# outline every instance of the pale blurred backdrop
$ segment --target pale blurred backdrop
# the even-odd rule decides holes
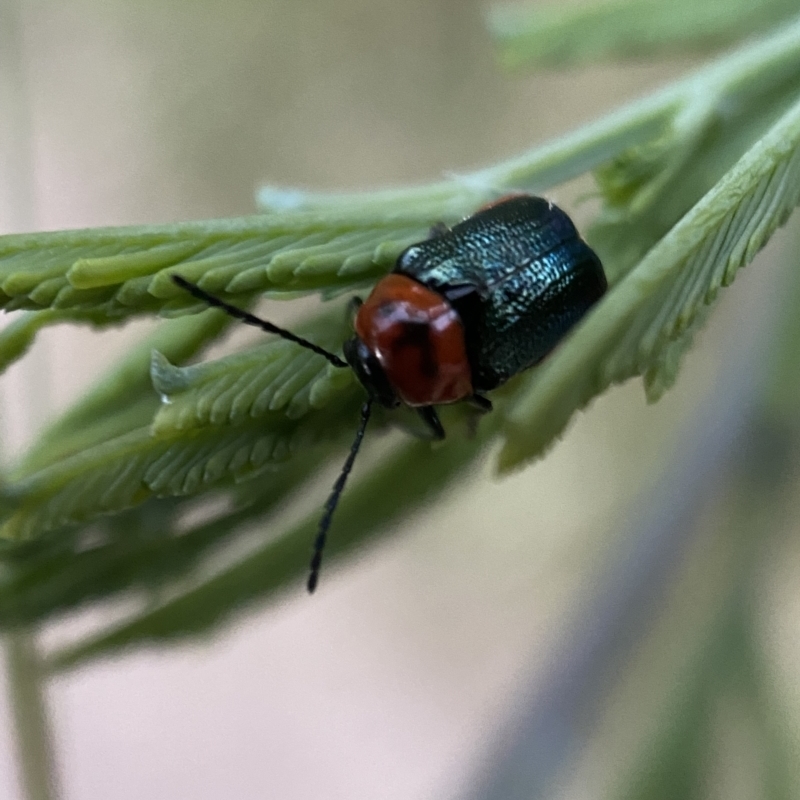
[[[49,692],[60,786],[64,800],[219,799],[421,800],[455,797],[469,784],[521,690],[558,666],[559,650],[599,569],[618,545],[638,500],[655,486],[698,403],[711,392],[731,337],[759,324],[758,314],[771,302],[780,236],[729,292],[690,356],[676,388],[650,407],[638,382],[611,391],[579,418],[545,460],[497,483],[490,459],[431,508],[411,515],[399,534],[324,573],[321,589],[312,599],[299,584],[278,603],[254,609],[212,638],[163,649],[143,649],[58,677]],[[259,184],[328,189],[367,188],[427,181],[492,163],[580,124],[691,69],[690,59],[509,76],[497,68],[476,0],[261,0],[126,2],[6,0],[3,15],[0,214],[1,232],[171,221],[252,213]],[[62,409],[153,322],[143,321],[99,334],[63,325],[42,333],[31,356],[2,377],[2,450],[10,458],[48,415]],[[607,797],[617,777],[615,764],[646,744],[647,703],[657,706],[674,677],[670,659],[681,626],[638,651],[600,714],[602,733],[557,783],[558,797]],[[800,550],[784,542],[764,583],[765,643],[793,725],[800,716],[798,653]],[[711,796],[746,796],[747,727],[733,702],[719,736],[720,783]],[[711,570],[686,568],[663,602],[683,604],[690,614],[713,616],[717,577]],[[0,798],[20,798],[6,694],[0,691]],[[588,179],[550,193],[584,226],[597,206],[579,200],[592,187]],[[691,545],[706,558],[719,544],[717,530]],[[327,487],[321,485],[308,507],[322,507]]]

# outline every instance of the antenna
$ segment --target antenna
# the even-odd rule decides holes
[[[371,412],[372,400],[371,398],[362,405],[360,423],[349,453],[341,472],[325,505],[325,511],[320,521],[316,538],[314,544],[307,585],[309,593],[313,593],[317,585],[323,553],[331,520],[362,442]]]
[[[324,357],[329,363],[338,368],[347,368],[349,364],[338,356],[311,342],[269,322],[261,319],[206,292],[198,286],[188,281],[178,274],[171,274],[172,280],[180,287],[196,298],[207,303],[211,307],[219,308],[230,316],[240,320],[246,324],[262,329],[266,332],[275,334],[287,340],[291,341]]]

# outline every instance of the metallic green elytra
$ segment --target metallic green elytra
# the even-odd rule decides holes
[[[599,258],[581,238],[567,213],[545,199],[525,194],[506,198],[484,208],[447,231],[407,248],[399,257],[394,272],[405,275],[446,297],[462,319],[475,392],[491,390],[543,359],[607,289],[607,281]]]

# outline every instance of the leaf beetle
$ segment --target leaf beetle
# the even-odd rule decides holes
[[[435,406],[466,400],[484,413],[493,408],[484,394],[541,361],[608,289],[600,259],[580,237],[568,214],[544,198],[522,194],[508,196],[484,207],[451,228],[435,225],[429,238],[403,250],[390,274],[379,280],[355,314],[354,335],[343,344],[343,358],[215,297],[176,274],[173,281],[192,295],[246,323],[286,338],[321,355],[338,368],[352,368],[367,393],[356,435],[344,465],[325,506],[315,540],[307,584],[310,593],[316,588],[329,525],[364,436],[374,402],[391,409],[404,404],[416,409],[435,439],[446,436]]]

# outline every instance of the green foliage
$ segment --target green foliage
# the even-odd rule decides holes
[[[606,0],[589,4],[555,4],[507,3],[489,8],[488,19],[490,29],[500,45],[501,59],[505,66],[516,67],[524,64],[559,65],[591,62],[604,58],[650,58],[660,53],[673,53],[677,51],[703,52],[757,32],[763,32],[797,12],[797,5],[791,0],[675,0],[667,3],[656,0]]]
[[[155,641],[200,633],[228,618],[231,614],[264,594],[291,586],[296,591],[304,591],[303,578],[308,568],[309,547],[318,523],[319,510],[313,510],[304,520],[279,536],[272,536],[245,558],[187,587],[176,596],[143,608],[141,612],[113,628],[65,650],[54,657],[50,667],[61,669],[142,641]],[[404,443],[372,469],[369,475],[352,483],[337,509],[336,532],[326,549],[326,562],[353,550],[386,530],[393,521],[434,498],[481,453],[496,426],[490,421],[478,437],[451,442],[450,446],[431,450],[427,443],[413,441]]]
[[[371,473],[347,488],[331,539],[331,556],[354,549],[438,491],[496,437],[502,437],[501,469],[513,468],[542,453],[578,410],[610,385],[640,374],[653,400],[675,379],[683,353],[717,294],[763,245],[800,200],[800,22],[778,34],[740,50],[665,89],[545,146],[487,169],[429,186],[370,194],[328,195],[262,190],[263,215],[245,219],[0,237],[0,301],[8,309],[37,309],[0,335],[0,364],[20,356],[41,326],[64,320],[105,325],[140,313],[172,316],[44,434],[4,483],[0,555],[0,625],[32,624],[85,603],[122,595],[131,602],[129,618],[53,659],[61,667],[124,645],[205,631],[255,599],[287,586],[303,572],[322,497],[307,492],[325,463],[343,458],[363,394],[351,375],[285,341],[271,340],[214,361],[186,365],[230,323],[185,295],[169,278],[174,271],[234,303],[249,304],[259,293],[287,297],[314,291],[328,297],[361,289],[390,267],[399,251],[438,221],[452,221],[508,190],[540,191],[594,169],[604,206],[588,235],[603,257],[613,289],[543,366],[514,381],[494,398],[497,411],[482,421],[474,441],[461,436],[459,410],[447,409],[448,443],[436,449],[424,442],[388,442]],[[338,350],[349,331],[342,308],[317,314],[297,329],[329,349]],[[288,530],[277,522],[283,499],[303,494],[307,519]],[[222,510],[203,522],[191,523],[198,498],[209,491]],[[271,531],[267,543],[249,541],[253,527]]]
[[[274,339],[265,344],[225,358],[188,367],[175,367],[158,351],[154,349],[151,367],[152,384],[164,402],[153,420],[153,434],[160,436],[190,428],[237,425],[249,419],[258,419],[270,412],[282,411],[289,419],[297,420],[311,411],[323,408],[337,394],[350,389],[354,382],[352,371],[334,368],[324,358],[280,339]],[[296,326],[300,334],[329,349],[335,349],[347,334],[344,314],[339,314],[339,325],[327,314],[313,326]],[[321,335],[313,336],[313,328],[319,329]]]
[[[179,265],[181,274],[209,291],[229,299],[267,290],[284,292],[351,285],[366,282],[386,270],[403,247],[425,234],[425,213],[371,218],[362,214],[289,212],[260,217],[183,224],[5,236],[0,243],[0,304],[8,310],[52,308],[86,314],[100,314],[109,319],[122,319],[136,314],[158,312],[167,317],[203,309],[172,282],[169,274]]]
[[[591,315],[554,358],[532,374],[509,415],[506,441],[500,464],[508,469],[541,452],[565,426],[573,412],[610,385],[636,375],[645,375],[647,386],[662,387],[674,380],[676,348],[680,348],[701,309],[711,303],[722,286],[731,284],[738,269],[748,263],[800,201],[800,103],[795,104],[736,164],[648,253],[607,298],[602,313]]]
[[[174,360],[184,360],[193,356],[209,341],[223,332],[231,322],[230,318],[215,310],[207,310],[197,315],[170,321],[163,324],[116,365],[105,378],[43,433],[23,459],[15,474],[26,474],[58,461],[68,455],[84,451],[97,444],[148,424],[159,405],[157,396],[153,391],[150,373],[150,364],[153,350],[158,350]],[[26,315],[22,320],[37,319],[40,314],[47,325],[54,312],[40,312],[36,315]]]

